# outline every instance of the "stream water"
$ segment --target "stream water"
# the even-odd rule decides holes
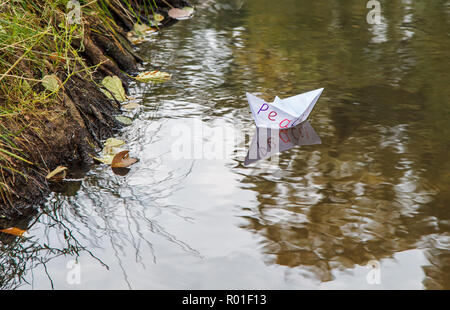
[[[143,107],[132,114],[133,124],[124,128],[117,137],[127,141],[131,156],[140,159],[125,176],[115,175],[107,165],[96,165],[82,178],[68,182],[65,191],[53,194],[29,224],[27,239],[1,253],[13,258],[9,265],[3,264],[2,288],[41,289],[277,289],[415,289],[450,288],[450,178],[449,151],[450,142],[449,105],[449,7],[442,1],[382,1],[382,24],[370,24],[366,21],[367,9],[364,1],[286,0],[276,2],[266,0],[198,1],[195,16],[171,26],[139,46],[139,52],[149,60],[141,70],[161,69],[174,75],[171,81],[157,85],[141,84],[131,85],[131,93]],[[277,95],[282,98],[323,87],[324,91],[309,118],[309,127],[322,143],[294,146],[278,155],[243,165],[255,128],[245,95],[247,91],[271,101]]]

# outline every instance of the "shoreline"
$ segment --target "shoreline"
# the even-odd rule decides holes
[[[3,85],[14,85],[20,90],[27,88],[30,94],[25,99],[30,101],[30,109],[21,108],[20,104],[11,102],[11,98],[3,94],[0,87],[0,111],[4,114],[1,120],[3,140],[0,140],[0,168],[2,175],[0,182],[0,212],[3,217],[10,218],[26,214],[28,209],[43,203],[51,191],[51,183],[46,179],[46,175],[58,166],[68,167],[67,178],[73,177],[71,168],[77,166],[86,167],[93,163],[92,157],[102,146],[102,141],[113,136],[115,132],[124,126],[114,117],[121,115],[121,106],[119,100],[109,98],[102,89],[102,80],[108,76],[117,76],[121,80],[124,90],[128,94],[128,84],[136,73],[138,64],[144,61],[134,50],[129,34],[134,28],[135,23],[150,24],[151,18],[160,13],[164,18],[156,29],[167,27],[179,21],[168,16],[168,9],[189,6],[188,2],[181,0],[155,0],[156,7],[143,5],[144,1],[137,1],[130,11],[123,5],[126,0],[108,1],[108,8],[102,8],[96,3],[81,6],[80,24],[69,24],[66,19],[66,29],[64,29],[64,18],[72,17],[71,12],[65,13],[63,7],[54,7],[51,13],[46,13],[50,19],[41,25],[45,30],[42,41],[37,40],[29,49],[17,51],[17,45],[7,42],[9,46],[2,44],[10,53],[0,53],[0,58],[12,59],[12,66],[5,71],[1,67],[0,80]],[[48,36],[52,33],[54,42],[58,31],[65,35],[63,43],[70,44],[61,54],[57,42],[55,51],[49,48],[52,43]],[[41,84],[43,76],[57,77],[59,86],[51,93]],[[14,18],[13,13],[19,9],[10,7],[0,7],[0,14],[10,14]],[[34,1],[33,5],[45,9],[50,7],[49,1]],[[6,115],[6,111],[12,110],[9,106],[16,104],[15,114]],[[22,8],[25,13],[41,14],[37,11]],[[0,25],[0,32],[7,27]],[[76,7],[66,6],[73,11]],[[39,68],[36,64],[39,59]]]

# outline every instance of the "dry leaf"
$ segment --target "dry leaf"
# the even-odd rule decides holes
[[[116,116],[115,119],[124,125],[130,125],[132,124],[132,120],[128,117],[122,116]]]
[[[27,230],[23,230],[16,227],[9,227],[11,228],[1,229],[0,232],[1,232],[12,235],[18,236],[22,236],[26,231]]]
[[[152,71],[150,71],[141,73],[136,76],[135,78],[137,81],[146,83],[151,82],[164,82],[170,80],[171,76],[169,73],[163,72],[156,70]]]
[[[58,182],[64,179],[66,175],[66,171],[68,168],[63,166],[59,166],[51,172],[46,176],[46,179],[53,182]]]
[[[130,158],[129,156],[129,152],[130,151],[126,150],[116,154],[113,159],[111,165],[111,167],[116,168],[124,167],[128,167],[137,162],[138,160],[134,158]]]
[[[154,20],[158,22],[162,22],[160,21],[164,20],[164,16],[160,14],[156,13],[154,15]]]
[[[144,38],[140,37],[132,37],[131,39],[130,37],[130,42],[136,45],[142,43],[146,41]]]
[[[109,98],[112,99],[111,93],[113,94],[114,98],[120,102],[126,101],[127,97],[121,81],[119,77],[115,76],[107,76],[102,80],[102,84],[109,92],[103,89],[100,90]]]
[[[184,7],[183,9],[175,8],[173,8],[168,11],[168,15],[172,18],[177,19],[184,19],[188,18],[193,14],[194,10],[193,8],[189,7]]]
[[[115,138],[108,138],[105,143],[105,146],[116,147],[120,146],[125,144],[126,143],[122,140]]]
[[[143,35],[154,32],[157,30],[149,26],[144,24],[140,24],[136,23],[134,26],[133,30],[134,34],[139,35]]]
[[[93,158],[95,161],[109,165],[111,164],[114,157],[114,155],[105,155],[101,158],[97,157],[93,157]]]
[[[121,107],[128,110],[132,110],[141,106],[142,105],[140,105],[135,102],[131,102],[129,103],[124,105]]]
[[[59,82],[59,78],[58,80],[57,76],[52,74],[53,75],[47,75],[42,78],[41,82],[44,87],[48,90],[52,92],[55,92],[58,88],[60,83]]]

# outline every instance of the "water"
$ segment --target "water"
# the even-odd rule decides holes
[[[449,39],[448,35],[449,7],[444,2],[382,1],[383,16],[381,25],[367,24],[365,1],[278,1],[259,0],[233,1],[199,1],[195,17],[165,29],[159,36],[140,46],[140,52],[150,60],[142,70],[157,68],[174,74],[170,82],[154,86],[146,84],[133,85],[132,93],[143,106],[130,127],[125,128],[118,137],[128,142],[131,155],[140,159],[125,176],[119,176],[103,165],[94,167],[85,175],[69,183],[63,193],[53,193],[45,207],[26,220],[28,241],[3,243],[1,287],[29,289],[79,289],[297,289],[310,288],[417,289],[450,288],[449,139]],[[255,127],[244,95],[247,90],[271,101],[276,94],[282,98],[322,87],[326,88],[310,117],[310,125],[320,138],[321,144],[295,146],[279,155],[245,166],[244,161]]]

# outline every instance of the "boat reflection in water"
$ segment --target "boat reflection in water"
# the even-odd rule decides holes
[[[257,127],[252,139],[247,155],[244,161],[244,165],[247,166],[262,159],[268,158],[274,155],[288,150],[296,146],[321,144],[321,140],[308,121],[306,121],[296,126],[285,129],[279,129],[261,128]]]

